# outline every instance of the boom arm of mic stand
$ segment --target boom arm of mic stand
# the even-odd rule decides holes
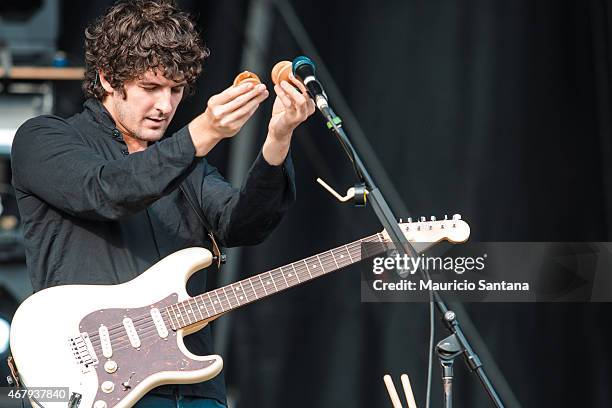
[[[369,191],[368,197],[376,215],[391,239],[400,255],[406,255],[414,258],[418,256],[414,248],[409,242],[401,231],[396,218],[374,182],[341,126],[337,124],[336,116],[330,106],[320,110],[323,115],[329,122],[333,131],[352,162],[357,175]],[[437,291],[431,290],[435,305],[441,314],[447,327],[457,338],[462,347],[468,365],[471,371],[475,371],[487,393],[497,408],[504,408],[503,403],[485,372],[481,362],[462,331],[454,312],[450,311]],[[426,273],[419,267],[418,269],[422,277],[427,279]]]

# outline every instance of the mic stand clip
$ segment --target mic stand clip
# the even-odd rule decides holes
[[[436,351],[442,368],[442,379],[444,399],[444,408],[452,408],[452,396],[453,374],[453,367],[455,358],[462,354],[463,350],[455,334],[451,334],[451,335],[439,342],[436,347]]]
[[[323,180],[321,178],[317,178],[317,182],[333,196],[340,202],[346,202],[352,199],[355,207],[365,207],[367,203],[367,196],[369,192],[366,188],[364,183],[357,183],[352,187],[348,189],[346,195],[342,196],[337,192]]]

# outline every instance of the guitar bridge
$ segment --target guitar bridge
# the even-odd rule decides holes
[[[83,332],[80,336],[74,337],[69,339],[69,344],[76,362],[81,368],[83,374],[92,371],[95,365],[97,365],[99,362],[92,344],[87,333]]]

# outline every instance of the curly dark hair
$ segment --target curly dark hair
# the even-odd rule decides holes
[[[85,30],[86,70],[83,88],[87,96],[102,100],[106,93],[97,77],[98,71],[102,71],[113,88],[123,90],[124,82],[139,78],[150,69],[161,69],[165,77],[176,82],[186,81],[185,94],[191,94],[195,82],[202,70],[202,62],[209,54],[209,50],[204,46],[191,18],[188,14],[179,10],[172,0],[129,0],[118,2]]]

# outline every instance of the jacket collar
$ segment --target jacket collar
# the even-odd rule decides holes
[[[88,98],[84,103],[84,108],[90,112],[93,117],[95,121],[107,128],[114,130],[116,127],[115,122],[110,114],[102,104],[100,101],[95,98]]]

